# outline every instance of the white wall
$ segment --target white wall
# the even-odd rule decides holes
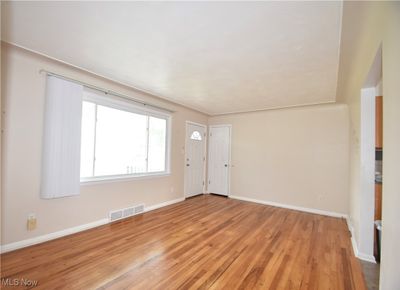
[[[383,228],[382,233],[382,247],[380,285],[380,289],[385,290],[400,289],[400,277],[398,269],[398,263],[400,259],[400,252],[397,247],[400,240],[400,180],[399,176],[400,168],[400,99],[399,95],[400,89],[399,77],[400,73],[400,37],[398,28],[400,27],[400,3],[385,1],[368,2],[344,1],[339,77],[337,99],[349,105],[351,133],[350,206],[351,221],[358,232],[360,225],[360,199],[361,195],[360,184],[360,166],[361,162],[360,153],[360,107],[360,91],[373,62],[378,49],[382,46],[383,126],[383,172],[382,217]]]
[[[49,59],[3,43],[2,48],[2,99],[6,113],[4,123],[3,149],[2,220],[2,245],[31,238],[106,218],[110,210],[137,204],[144,203],[148,206],[183,197],[183,189],[185,122],[187,120],[207,124],[207,116],[189,109],[164,101],[81,71]],[[167,107],[175,111],[172,116],[171,175],[166,177],[129,181],[124,181],[94,185],[82,185],[80,196],[48,200],[39,199],[43,118],[45,79],[45,74],[39,74],[39,69],[45,69],[69,76],[102,87],[145,100],[156,105]],[[26,221],[29,213],[36,213],[38,225],[37,229],[28,233],[26,229]]]
[[[346,105],[333,105],[308,106],[304,107],[211,117],[208,124],[232,124],[232,156],[231,183],[231,195],[308,208],[347,214],[348,210],[348,136],[348,111]]]

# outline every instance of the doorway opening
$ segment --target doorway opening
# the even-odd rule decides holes
[[[367,284],[379,285],[379,267],[381,247],[382,215],[382,190],[383,174],[382,170],[383,154],[383,101],[384,103],[382,76],[382,50],[380,46],[377,52],[373,63],[361,90],[361,137],[360,158],[361,162],[360,175],[360,224],[357,243],[358,251],[358,257],[366,262],[378,263],[376,264],[362,262]]]

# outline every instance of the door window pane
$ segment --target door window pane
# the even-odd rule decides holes
[[[190,139],[200,141],[202,140],[201,134],[197,131],[193,131],[191,135]]]

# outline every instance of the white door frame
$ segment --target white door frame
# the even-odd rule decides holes
[[[209,131],[207,132],[211,132],[211,128],[226,127],[230,128],[229,129],[229,144],[228,163],[228,185],[227,196],[228,198],[231,194],[231,167],[233,167],[231,161],[231,155],[232,149],[231,151],[232,141],[232,125],[230,124],[219,124],[217,125],[210,125],[209,127]],[[208,150],[207,159],[207,166],[210,159],[209,151]],[[209,176],[207,176],[207,186],[209,183]],[[207,193],[209,193],[208,190],[208,185],[207,188]]]
[[[208,130],[207,125],[186,120],[185,125],[185,147],[184,162],[183,167],[184,165],[184,198],[188,197],[187,188],[186,175],[188,174],[186,172],[187,154],[188,138],[187,134],[188,130],[187,129],[188,125],[194,125],[198,126],[203,127],[205,131],[204,142],[204,157],[206,158],[204,162],[203,163],[203,182],[204,180],[203,187],[203,194],[206,193],[206,179],[207,159],[208,154],[207,150]]]
[[[376,96],[382,96],[381,85],[382,87],[382,48],[380,46],[375,56],[375,58],[366,78],[365,82],[360,92],[360,141],[359,186],[358,199],[359,209],[358,216],[359,222],[357,230],[355,234],[355,243],[357,247],[355,253],[358,258],[371,262],[375,262],[374,251],[374,242],[375,228],[374,223],[375,201],[375,125],[375,108]]]
[[[361,90],[361,101],[360,148],[360,198],[359,202],[360,206],[360,218],[358,248],[358,254],[359,258],[372,262],[376,262],[373,254],[374,246],[374,231],[375,189],[375,106],[376,92],[374,87],[372,88],[365,88]]]

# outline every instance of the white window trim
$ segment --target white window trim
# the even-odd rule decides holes
[[[130,174],[111,175],[101,176],[85,177],[80,179],[81,185],[85,185],[105,183],[122,181],[137,180],[161,177],[170,176],[171,174],[171,136],[172,132],[171,128],[172,120],[172,116],[164,112],[149,108],[140,106],[125,100],[121,100],[116,97],[91,89],[85,87],[85,93],[82,100],[90,102],[100,105],[137,114],[164,119],[166,120],[166,135],[165,150],[166,154],[165,159],[165,171]]]
[[[83,97],[83,101],[87,101],[95,103],[99,105],[110,107],[120,110],[138,114],[153,116],[154,117],[167,119],[171,117],[171,115],[162,111],[158,111],[158,110],[147,107],[145,105],[141,106],[135,103],[120,99],[118,97],[101,92],[93,90],[94,89],[85,88],[85,92]]]
[[[117,175],[105,176],[89,178],[81,178],[81,183],[80,181],[81,186],[90,185],[94,185],[107,183],[120,182],[127,182],[131,181],[142,180],[158,178],[167,177],[171,175],[171,173],[165,172],[160,172],[158,173],[137,174],[133,175],[134,174]]]

